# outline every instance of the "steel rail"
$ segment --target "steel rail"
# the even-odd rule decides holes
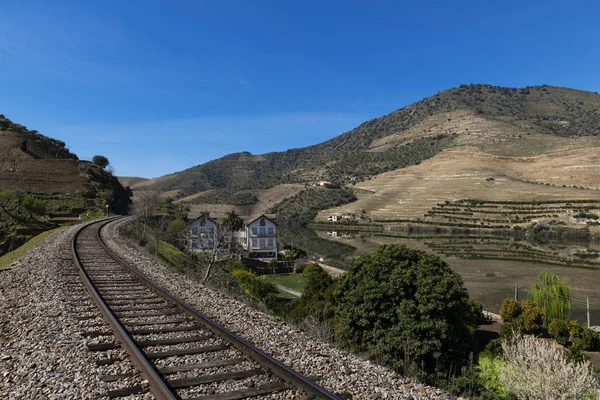
[[[179,398],[155,369],[138,347],[123,325],[119,322],[94,286],[85,270],[82,266],[76,246],[79,235],[84,229],[97,222],[93,222],[85,225],[76,232],[72,241],[72,253],[74,262],[86,288],[108,324],[109,324],[116,338],[121,344],[122,348],[128,353],[132,362],[138,369],[146,380],[150,383],[150,390],[155,397],[160,400],[177,400]],[[113,218],[103,222],[103,226],[120,218]]]
[[[78,257],[75,245],[77,236],[85,228],[93,224],[101,224],[96,233],[99,243],[110,257],[139,279],[147,287],[166,300],[172,303],[199,323],[271,372],[292,386],[302,390],[308,395],[307,399],[341,400],[341,398],[322,387],[271,356],[198,311],[163,288],[157,285],[153,281],[115,254],[107,245],[101,237],[101,232],[104,227],[119,218],[114,218],[88,224],[78,230],[73,240],[72,248],[75,262],[85,284],[105,318],[113,328],[118,341],[122,343],[124,348],[131,357],[132,361],[150,383],[152,393],[159,399],[180,399],[169,386],[167,381],[162,377],[139,349],[133,339],[104,302],[83,268]]]
[[[165,289],[157,285],[149,278],[130,265],[114,253],[106,244],[101,236],[101,232],[102,228],[112,221],[109,221],[101,225],[97,233],[99,241],[103,247],[112,258],[135,275],[149,287],[161,296],[169,301],[173,302],[181,309],[221,338],[229,342],[236,348],[285,381],[306,392],[308,399],[341,400],[340,397],[328,391],[313,381],[272,357],[249,342],[230,331],[223,326],[201,313],[185,302],[175,296]]]

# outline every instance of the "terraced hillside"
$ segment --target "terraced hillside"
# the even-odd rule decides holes
[[[512,157],[489,154],[473,146],[450,149],[418,165],[385,173],[355,186],[363,191],[357,195],[359,201],[319,213],[317,219],[324,220],[330,215],[338,213],[357,214],[364,209],[373,220],[415,219],[439,215],[439,210],[435,210],[436,205],[448,201],[453,202],[463,199],[477,199],[487,201],[519,201],[523,202],[546,201],[566,201],[587,200],[600,201],[600,147],[590,139],[561,139],[565,144],[566,149],[543,155],[523,157]],[[456,215],[456,221],[462,216]]]
[[[14,123],[0,114],[0,190],[1,194],[0,227],[0,254],[19,246],[30,237],[45,230],[55,227],[48,219],[55,217],[77,216],[86,212],[103,213],[107,203],[112,212],[126,213],[130,204],[129,194],[112,174],[104,169],[88,161],[79,160],[77,156],[68,150],[64,142],[44,136],[21,125]]]
[[[256,200],[247,197],[247,190],[272,188],[282,184],[309,184],[318,178],[329,179],[341,185],[351,185],[364,191],[357,202],[318,214],[321,219],[332,213],[355,213],[366,210],[373,219],[419,218],[437,203],[467,198],[489,200],[598,199],[600,184],[600,94],[559,87],[541,86],[517,89],[480,85],[462,85],[457,88],[447,90],[379,118],[368,121],[356,128],[326,142],[309,147],[259,155],[237,153],[170,175],[141,183],[138,187],[158,190],[197,204],[225,204],[248,208],[241,200]]]

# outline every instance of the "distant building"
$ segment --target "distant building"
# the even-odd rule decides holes
[[[203,214],[191,223],[189,227],[189,245],[191,249],[202,249],[200,250],[214,249],[217,244],[216,242],[219,225],[215,219],[210,218],[209,214]]]
[[[246,245],[244,246],[247,252],[248,259],[249,258],[264,260],[277,259],[277,225],[274,220],[268,217],[264,213],[258,216],[248,218],[245,222],[245,227]]]
[[[319,180],[315,182],[315,186],[332,187],[335,185],[332,182],[324,180]]]
[[[189,227],[189,244],[191,249],[202,250],[212,250],[227,243],[231,246],[231,239],[234,239],[244,250],[242,254],[246,257],[263,261],[268,260],[277,259],[277,225],[273,218],[263,214],[245,219],[243,229],[235,232],[231,232],[224,228],[216,219],[210,218],[209,213],[204,213],[197,219],[192,222]],[[228,251],[224,247],[222,251]]]

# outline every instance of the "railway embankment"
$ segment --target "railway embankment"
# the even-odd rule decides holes
[[[277,318],[257,310],[245,303],[209,288],[187,275],[175,274],[166,266],[141,252],[125,238],[117,234],[119,225],[127,222],[122,220],[107,227],[103,236],[108,245],[127,262],[138,269],[158,284],[232,331],[305,376],[322,377],[318,382],[323,387],[333,392],[345,395],[353,399],[405,399],[412,391],[422,399],[450,399],[451,397],[440,390],[399,375],[393,371],[375,364],[358,356],[338,349],[332,345],[315,339],[296,327],[286,323]]]
[[[92,399],[103,398],[113,387],[99,378],[108,374],[122,374],[131,372],[131,366],[127,361],[103,367],[96,364],[97,355],[89,351],[90,340],[82,335],[91,329],[86,325],[97,320],[85,318],[98,312],[87,306],[78,276],[74,274],[70,243],[77,227],[71,227],[51,234],[0,273],[0,383],[0,397],[9,399],[62,398]],[[245,303],[213,290],[186,275],[175,274],[166,266],[139,251],[125,239],[117,236],[118,222],[107,227],[105,238],[111,247],[127,261],[162,286],[247,340],[304,375],[322,378],[317,382],[327,389],[352,399],[405,399],[411,391],[423,399],[451,399],[441,390],[427,386],[311,337],[296,327],[255,309]],[[112,350],[111,357],[122,357],[121,350]],[[107,327],[95,327],[101,330]]]
[[[106,385],[98,379],[102,372],[94,362],[94,355],[89,352],[81,335],[83,330],[68,301],[71,292],[64,275],[73,271],[70,249],[70,240],[77,227],[71,227],[51,234],[4,270],[0,271],[0,398],[7,399],[92,399],[101,398],[106,391]]]

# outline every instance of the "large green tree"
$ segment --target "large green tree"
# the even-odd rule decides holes
[[[347,273],[340,278],[333,294],[333,300],[336,307],[334,321],[336,337],[340,344],[355,351],[365,352],[378,361],[406,372],[415,366],[422,367],[428,373],[440,370],[458,369],[467,362],[469,354],[475,348],[475,334],[481,315],[481,308],[470,299],[460,276],[437,256],[408,248],[402,245],[382,245],[375,253],[357,258]]]
[[[556,318],[561,319],[566,319],[571,308],[571,290],[564,281],[557,276],[547,271],[544,271],[539,275],[540,281],[531,285],[531,296],[536,305],[542,309],[543,313],[543,321],[545,326],[548,326],[552,320]]]

